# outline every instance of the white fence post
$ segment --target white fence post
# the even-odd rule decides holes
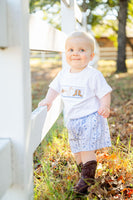
[[[74,6],[75,8],[75,0],[68,0],[70,1],[65,0],[61,0],[61,27],[62,31],[66,33],[66,34],[70,34],[72,32],[76,29],[76,24],[75,11]],[[63,68],[67,66],[66,60],[64,52],[62,54],[62,66]]]
[[[0,89],[1,93],[0,104],[0,138],[10,138],[11,144],[12,175],[10,178],[11,185],[9,189],[1,199],[4,200],[27,200],[31,199],[30,189],[32,186],[32,154],[29,154],[29,144],[30,132],[31,110],[31,89],[30,78],[29,55],[29,41],[28,37],[29,31],[29,23],[28,25],[29,17],[29,0],[6,0],[7,6],[8,36],[8,47],[4,50],[0,48]]]
[[[0,24],[4,25],[3,28],[0,40],[0,89],[1,93],[0,104],[0,159],[1,161],[6,155],[6,157],[0,167],[0,200],[28,200],[33,199],[33,175],[32,162],[33,160],[32,155],[34,151],[53,124],[62,110],[62,105],[59,98],[56,99],[51,109],[47,114],[46,108],[37,110],[32,113],[32,120],[31,117],[31,86],[29,60],[29,12],[29,0],[1,0],[0,7],[0,18],[2,15],[2,20],[0,20]],[[33,22],[30,27],[30,46],[32,50],[38,50],[63,51],[66,35],[52,28],[48,24],[47,29],[42,21],[37,21],[32,18]],[[76,28],[76,17],[80,22],[82,19],[80,11],[76,5],[76,0],[62,0],[62,30],[67,34],[75,30]],[[57,102],[59,106],[56,106]],[[44,120],[45,122],[43,127]]]
[[[66,33],[67,34],[68,34],[75,30],[76,26],[75,10],[74,9],[75,0],[69,0],[69,2],[68,6],[65,5],[68,5],[64,3],[66,2],[61,0],[61,16],[62,20],[60,21],[62,21],[61,25],[62,27],[62,31]]]
[[[0,200],[4,194],[8,189],[11,186],[12,182],[12,174],[11,157],[11,144],[9,139],[0,139]],[[6,173],[5,171],[6,168]]]
[[[2,48],[6,48],[7,46],[8,41],[7,40],[7,7],[6,0],[1,0],[0,3],[0,47]]]

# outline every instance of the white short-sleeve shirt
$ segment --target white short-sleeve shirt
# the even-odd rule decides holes
[[[100,71],[89,66],[85,67],[81,72],[76,73],[72,73],[70,72],[70,68],[62,69],[55,78],[50,84],[49,87],[60,93],[61,96],[64,104],[64,114],[65,122],[67,123],[70,119],[74,119],[82,117],[95,112],[98,111],[99,107],[100,99],[108,93],[109,93],[113,90],[112,89],[108,84]]]

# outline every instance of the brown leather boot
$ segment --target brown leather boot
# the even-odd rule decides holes
[[[86,162],[88,163],[83,164],[82,170],[81,173],[81,178],[78,183],[74,188],[74,192],[81,194],[86,193],[87,193],[87,190],[89,186],[94,184],[95,183],[94,178],[95,180],[95,173],[97,165],[97,162],[94,160],[90,161]]]

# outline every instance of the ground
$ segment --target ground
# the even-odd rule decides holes
[[[108,120],[112,141],[112,148],[97,151],[97,155],[98,167],[96,175],[96,184],[89,189],[88,195],[80,197],[75,196],[71,191],[72,186],[77,182],[79,174],[76,167],[75,162],[70,150],[67,138],[67,131],[63,125],[63,119],[61,115],[57,121],[53,128],[49,132],[44,140],[37,150],[34,155],[34,184],[35,200],[49,200],[84,199],[99,199],[104,200],[121,199],[119,200],[133,199],[133,133],[133,78],[133,60],[128,60],[127,63],[128,69],[127,73],[114,74],[115,70],[115,61],[99,61],[99,69],[106,78],[106,79],[113,89],[112,95],[111,114]],[[31,60],[32,93],[33,103],[33,109],[35,109],[38,103],[45,95],[48,88],[48,85],[61,68],[61,61],[47,61],[42,63],[38,60]]]

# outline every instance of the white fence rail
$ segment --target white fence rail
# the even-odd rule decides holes
[[[100,52],[100,59],[103,60],[101,59],[106,60],[117,60],[117,55],[118,51],[117,53],[117,48],[113,47],[101,47],[99,48]],[[127,59],[131,59],[133,56],[133,52],[131,48],[130,47],[126,47],[126,57]]]
[[[1,139],[0,142],[0,176],[1,174],[0,179],[0,200],[1,198],[6,191],[11,185],[12,176],[11,169],[12,169],[11,162],[11,143],[10,139]],[[6,172],[5,174],[5,170],[6,168]]]
[[[30,35],[29,32],[29,15],[28,10],[29,0],[4,0],[0,2],[0,13],[0,26],[2,23],[2,35],[0,35],[0,83],[1,99],[0,108],[1,112],[0,119],[0,158],[1,162],[0,169],[0,200],[28,200],[33,199],[33,171],[32,167],[33,157],[33,153],[54,123],[62,110],[62,105],[60,97],[56,99],[50,111],[47,113],[46,107],[37,109],[31,114],[31,85],[29,61],[29,44],[31,50],[37,50],[41,51],[45,50],[56,51],[63,51],[64,49],[65,34],[66,34],[76,29],[76,21],[75,16],[77,16],[76,12],[77,8],[76,4],[76,0],[65,0],[61,1],[62,9],[62,29],[64,33],[56,30],[39,19],[36,19],[33,15],[30,19]],[[78,20],[81,20],[81,14],[78,8]],[[2,18],[5,21],[1,21]]]
[[[30,139],[31,152],[33,153],[36,149],[45,136],[53,125],[61,112],[63,107],[60,96],[58,96],[53,103],[52,107],[51,108],[47,113],[47,111],[46,107],[42,107],[38,108],[32,112],[32,119],[31,134],[32,132]]]
[[[31,15],[30,18],[30,37],[29,35],[30,43],[30,48],[33,52],[33,50],[38,51],[36,50],[43,51],[53,51],[60,52],[64,51],[64,46],[65,42],[66,34],[58,30],[57,30],[50,25],[48,24],[43,20],[39,18],[34,15]]]

